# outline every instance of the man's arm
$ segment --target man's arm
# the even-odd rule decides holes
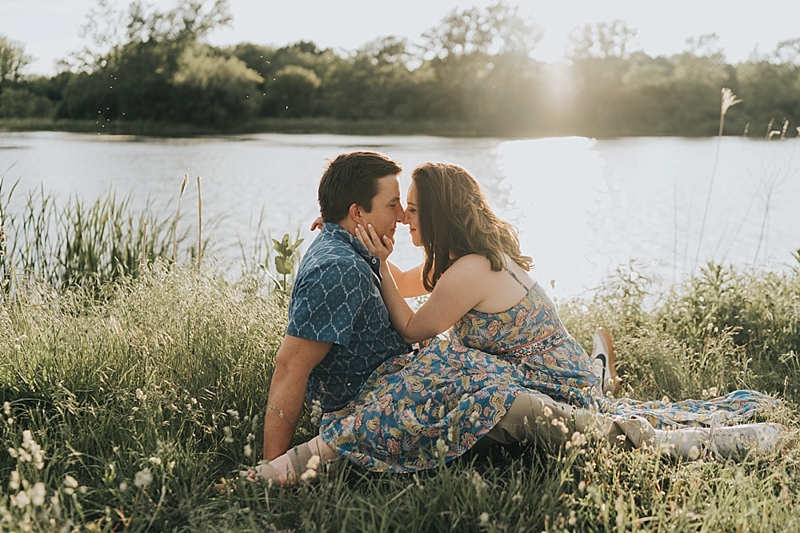
[[[421,264],[411,269],[404,271],[387,259],[387,263],[400,293],[405,298],[409,298],[428,294],[428,292],[424,287],[422,279],[422,266]]]
[[[313,368],[323,360],[332,346],[331,342],[314,341],[286,335],[277,353],[274,371],[270,387],[265,417],[263,455],[265,460],[272,460],[289,450],[296,426],[301,414],[306,392],[308,378]]]

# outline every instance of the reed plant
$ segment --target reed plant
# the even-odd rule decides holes
[[[177,258],[178,245],[187,242],[188,230],[179,231],[176,218],[157,216],[150,201],[137,215],[130,207],[131,195],[118,199],[113,190],[91,203],[76,196],[69,198],[67,202],[59,204],[54,196],[40,188],[27,194],[21,209],[12,212],[11,208],[14,186],[4,193],[0,176],[0,224],[3,228],[2,256],[0,256],[0,271],[6,291],[10,291],[15,279],[35,278],[44,281],[57,288],[76,285],[85,286],[91,285],[97,290],[105,284],[127,276],[137,276],[146,265],[156,260],[168,261]],[[192,252],[185,246],[187,255]]]

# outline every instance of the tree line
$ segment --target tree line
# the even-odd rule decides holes
[[[468,131],[481,135],[577,135],[601,137],[643,135],[715,135],[719,124],[721,88],[730,87],[743,102],[726,117],[726,133],[761,137],[777,128],[784,135],[800,121],[800,38],[780,43],[775,50],[733,65],[727,62],[714,34],[688,39],[686,49],[674,55],[653,57],[630,48],[637,31],[621,21],[587,24],[572,31],[564,61],[551,65],[531,58],[544,30],[502,0],[483,8],[455,9],[415,43],[395,36],[377,38],[355,51],[323,49],[308,40],[281,47],[244,43],[227,47],[212,46],[204,40],[212,29],[231,23],[227,0],[179,0],[174,8],[162,11],[137,0],[118,12],[105,0],[100,0],[82,30],[87,42],[85,49],[64,59],[62,71],[52,77],[24,75],[29,59],[21,45],[0,36],[0,117],[47,117],[57,119],[91,119],[98,122],[151,121],[234,129],[262,118],[329,117],[342,120],[447,121],[465,124]]]

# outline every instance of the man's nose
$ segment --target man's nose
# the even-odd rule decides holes
[[[396,221],[402,223],[406,224],[406,213],[402,206],[400,205],[399,204],[396,210]]]

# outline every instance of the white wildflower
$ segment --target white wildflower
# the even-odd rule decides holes
[[[20,480],[19,471],[15,470],[11,472],[11,477],[9,483],[9,489],[14,491],[19,489],[20,484]]]
[[[46,490],[45,486],[43,482],[37,482],[30,491],[30,495],[31,501],[34,506],[40,506],[44,504],[46,494]]]
[[[484,525],[488,524],[489,520],[489,516],[487,512],[484,512],[479,515],[479,523],[480,525]]]
[[[51,506],[52,512],[56,515],[60,515],[61,511],[60,504],[60,500],[58,494],[54,494],[50,499]]]
[[[79,487],[79,483],[75,478],[70,475],[66,475],[64,482],[65,487],[64,492],[69,495],[74,495],[75,489]]]
[[[688,452],[687,456],[690,461],[694,461],[698,459],[700,455],[700,449],[696,446],[692,445],[688,451]]]
[[[6,401],[5,401],[3,405],[4,414],[7,416],[11,416],[11,406],[10,402]]]
[[[139,388],[137,388],[135,394],[136,394],[136,398],[140,401],[145,401],[147,397],[147,395]]]
[[[234,418],[236,420],[238,420],[240,416],[238,411],[233,409],[229,409],[225,412],[227,412],[227,414]]]
[[[318,400],[313,400],[312,403],[310,418],[311,423],[315,425],[320,423],[323,413],[322,409],[321,404]]]
[[[319,455],[312,455],[309,459],[306,465],[306,469],[312,470],[316,470],[319,466],[321,461],[321,459]]]
[[[569,515],[568,524],[571,526],[575,526],[577,522],[577,519],[576,514],[574,510],[571,510]]]
[[[301,481],[305,482],[309,481],[317,476],[317,474],[316,470],[313,470],[309,469],[304,472],[300,477]]]
[[[149,462],[156,465],[160,465],[163,463],[162,462],[161,458],[153,456],[149,458]]]
[[[224,441],[229,444],[232,444],[234,441],[231,428],[228,426],[222,427],[225,437]]]
[[[124,481],[119,484],[119,489],[122,493],[123,492],[127,491],[128,487],[128,484]]]
[[[252,453],[252,448],[250,444],[246,444],[244,447],[243,452],[246,458],[247,457],[251,457]]]
[[[485,482],[477,471],[472,471],[471,481],[475,489],[478,496],[486,486]]]
[[[19,492],[16,496],[12,495],[11,498],[12,504],[15,505],[21,509],[27,507],[30,503],[30,499],[25,490]]]
[[[153,479],[152,475],[149,468],[145,468],[135,474],[134,483],[137,488],[142,489],[151,483]]]

